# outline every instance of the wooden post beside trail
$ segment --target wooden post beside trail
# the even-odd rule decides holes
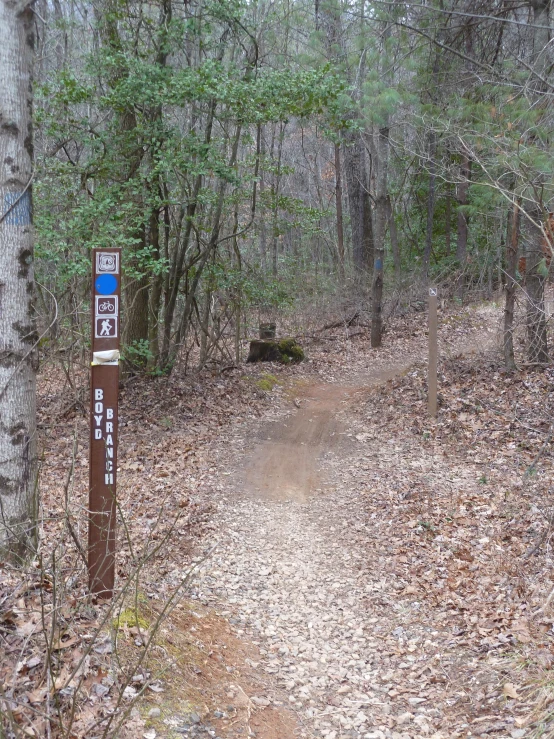
[[[115,572],[116,475],[117,461],[118,405],[120,328],[120,299],[121,253],[120,249],[93,249],[92,312],[91,408],[89,464],[89,522],[88,555],[89,585],[91,592],[108,599],[113,595]]]
[[[428,328],[429,340],[429,355],[428,378],[428,411],[430,416],[436,417],[437,413],[437,360],[438,356],[437,337],[437,288],[429,288],[429,324]]]

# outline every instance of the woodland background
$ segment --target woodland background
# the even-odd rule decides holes
[[[87,356],[90,248],[120,245],[124,251],[124,339],[127,370],[166,374],[196,346],[194,363],[241,361],[241,341],[257,330],[257,322],[315,307],[318,313],[329,305],[372,311],[372,346],[381,343],[384,299],[393,307],[423,299],[428,280],[439,282],[461,301],[469,287],[488,292],[506,286],[506,363],[514,368],[511,333],[516,292],[527,305],[527,357],[532,364],[548,361],[544,291],[550,260],[552,178],[551,133],[552,119],[550,0],[430,3],[362,2],[135,2],[61,3],[57,1],[36,4],[37,36],[34,197],[42,347],[61,349],[69,373],[75,356]]]
[[[400,581],[391,603],[417,595],[435,618],[439,604],[448,603],[440,652],[448,656],[439,678],[444,737],[475,723],[486,733],[509,731],[511,736],[554,736],[552,672],[552,427],[548,284],[553,240],[552,64],[550,0],[439,0],[427,4],[376,0],[298,2],[222,0],[142,2],[38,0],[26,9],[27,38],[34,36],[34,164],[29,180],[20,173],[21,196],[33,189],[36,285],[24,251],[13,276],[32,318],[12,324],[20,346],[1,355],[3,413],[11,410],[5,387],[26,384],[25,422],[0,425],[1,441],[17,464],[17,489],[0,476],[2,505],[21,496],[22,507],[1,531],[21,531],[27,567],[9,564],[0,570],[0,736],[97,737],[156,736],[136,704],[169,688],[167,660],[152,658],[165,627],[178,633],[185,659],[174,693],[180,707],[186,687],[210,679],[207,654],[193,646],[192,611],[180,598],[209,552],[197,554],[215,522],[213,501],[237,460],[228,436],[237,433],[246,449],[259,423],[302,406],[302,382],[359,380],[376,365],[389,377],[399,361],[414,362],[352,413],[350,436],[363,445],[339,468],[345,485],[365,491],[350,513],[368,528],[387,506],[390,529],[377,540],[384,553],[393,538],[398,561],[385,552],[379,565]],[[123,371],[121,380],[118,590],[112,604],[93,603],[86,585],[88,378],[90,343],[90,254],[93,247],[123,248]],[[244,368],[247,345],[266,321],[300,339],[309,348],[305,365]],[[425,416],[425,305],[429,284],[440,287],[441,405],[436,425]],[[431,449],[445,454],[438,489],[426,497],[427,472],[413,473],[423,456],[434,470]],[[375,450],[390,440],[407,445],[391,462],[391,477],[379,488],[382,458]],[[503,295],[503,316],[492,305],[481,314],[466,306],[473,298]],[[490,352],[475,359],[446,356],[454,344],[463,351],[481,345]],[[447,578],[437,541],[452,541],[452,570]],[[222,707],[228,674],[211,674],[219,692],[209,709]],[[0,235],[16,233],[18,212],[2,215]],[[213,622],[213,641],[231,642],[228,622]],[[38,429],[34,389],[36,347],[40,355]],[[491,349],[491,334],[499,323],[503,357]],[[175,604],[188,614],[177,625]]]

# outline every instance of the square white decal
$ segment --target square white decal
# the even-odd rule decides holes
[[[119,254],[115,253],[97,252],[96,257],[96,270],[97,274],[109,273],[114,274],[119,274]]]

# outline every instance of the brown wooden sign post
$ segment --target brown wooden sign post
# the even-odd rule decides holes
[[[109,598],[113,595],[115,572],[116,475],[117,463],[118,403],[120,328],[120,311],[121,253],[119,249],[93,249],[92,300],[91,414],[89,464],[89,520],[88,563],[90,592]]]
[[[429,324],[428,328],[429,342],[428,388],[428,411],[430,416],[436,417],[437,413],[437,361],[438,357],[437,334],[437,288],[431,287],[429,290]]]

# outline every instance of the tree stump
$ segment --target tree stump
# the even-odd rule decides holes
[[[250,348],[247,360],[250,363],[263,361],[270,362],[279,362],[285,364],[302,361],[304,358],[304,352],[300,345],[292,338],[286,338],[278,340],[252,340],[250,343]]]

